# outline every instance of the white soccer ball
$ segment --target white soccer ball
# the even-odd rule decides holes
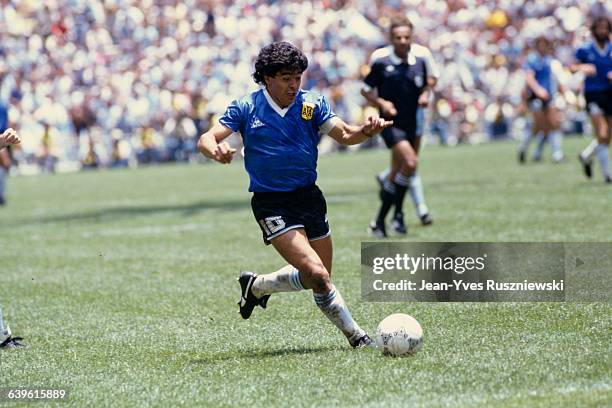
[[[402,356],[415,353],[421,349],[423,345],[423,331],[418,321],[410,315],[398,313],[388,316],[379,323],[376,334],[376,341],[378,346],[385,355]]]

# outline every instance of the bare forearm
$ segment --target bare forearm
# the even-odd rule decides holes
[[[364,131],[364,126],[349,125],[347,124],[345,128],[341,139],[339,142],[344,145],[353,145],[361,143],[373,136],[365,132]]]
[[[199,140],[197,146],[200,153],[209,158],[215,159],[215,152],[217,148],[218,144],[215,138],[211,133],[207,132],[202,135]]]
[[[382,107],[386,101],[386,100],[382,98],[377,96],[376,92],[366,92],[362,90],[362,94],[366,99],[369,103],[371,105],[379,109],[382,109]]]
[[[585,75],[589,76],[593,76],[596,75],[596,67],[592,64],[579,63],[577,64],[572,64],[569,68],[572,73],[580,72]]]

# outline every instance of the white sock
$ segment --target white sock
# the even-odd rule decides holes
[[[409,190],[411,198],[416,210],[417,215],[419,218],[428,213],[429,211],[427,206],[425,203],[423,188],[421,179],[419,175],[415,172],[410,178],[410,188]]]
[[[4,196],[5,192],[6,184],[6,180],[8,176],[8,171],[4,167],[0,166],[0,197]]]
[[[596,147],[595,152],[598,160],[602,169],[602,174],[603,172],[604,177],[611,177],[609,162],[608,145],[604,144],[600,144]]]
[[[382,171],[378,174],[378,178],[382,180],[386,180],[387,179],[389,175],[391,170],[390,168],[386,168],[386,169]]]
[[[552,153],[552,157],[554,161],[559,161],[563,159],[564,155],[562,149],[562,134],[560,130],[554,130],[549,135],[551,146]]]
[[[332,289],[328,294],[322,294],[314,293],[314,298],[315,302],[319,308],[332,323],[341,330],[346,337],[352,342],[358,339],[366,334],[353,319],[344,300],[339,292],[333,284]]]
[[[530,143],[534,136],[531,131],[530,129],[529,131],[527,131],[519,146],[519,151],[524,152],[528,149]]]
[[[540,131],[536,136],[536,149],[534,153],[534,159],[538,160],[541,159],[543,147],[546,140],[545,138],[545,134],[544,133]]]
[[[287,292],[304,290],[304,288],[299,277],[299,271],[291,265],[287,265],[277,271],[266,275],[258,275],[253,284],[251,289],[254,295],[259,298],[266,295],[279,292]]]
[[[580,155],[585,161],[589,161],[591,160],[596,149],[598,145],[598,141],[594,138],[589,145],[580,153]]]
[[[8,325],[5,326],[2,315],[2,311],[0,308],[0,343],[4,342],[11,334],[10,329]]]

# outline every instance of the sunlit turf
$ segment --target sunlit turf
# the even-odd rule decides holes
[[[249,321],[242,321],[237,312],[238,286],[235,279],[242,268],[266,273],[283,265],[273,248],[264,246],[251,212],[243,163],[170,166],[33,177],[19,177],[9,180],[8,206],[0,208],[0,305],[15,334],[25,337],[28,349],[0,352],[0,386],[69,388],[68,406],[373,406],[518,406],[607,406],[612,400],[610,361],[611,310],[608,303],[439,304],[425,303],[365,303],[360,300],[360,242],[370,239],[365,230],[378,205],[374,174],[387,164],[388,152],[382,150],[320,157],[319,183],[327,198],[335,248],[333,278],[359,323],[370,332],[389,313],[402,312],[416,316],[425,330],[425,349],[411,358],[388,358],[373,350],[354,351],[315,306],[309,293],[273,295],[266,311],[256,310]],[[449,148],[430,146],[423,151],[420,172],[435,221],[433,227],[421,227],[407,202],[410,241],[610,241],[612,187],[604,185],[597,168],[594,181],[585,180],[575,156],[586,140],[568,139],[565,146],[569,160],[556,166],[549,161],[517,165],[514,145],[505,143]]]

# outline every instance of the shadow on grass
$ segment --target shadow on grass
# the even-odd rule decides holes
[[[106,220],[114,220],[136,216],[149,215],[166,212],[177,213],[185,217],[189,217],[204,211],[210,210],[233,211],[241,209],[250,208],[250,203],[248,199],[241,199],[239,200],[217,201],[201,201],[189,204],[171,205],[135,206],[130,206],[106,208],[78,213],[72,213],[42,217],[25,219],[18,219],[6,226],[20,226],[52,223],[73,222],[92,222]]]
[[[317,353],[323,353],[328,352],[346,350],[346,347],[334,346],[327,346],[325,347],[300,347],[284,348],[273,350],[246,351],[242,352],[238,351],[218,353],[204,358],[191,360],[190,363],[195,364],[207,364],[238,359],[257,359],[273,357],[281,357],[295,355],[303,355]]]

